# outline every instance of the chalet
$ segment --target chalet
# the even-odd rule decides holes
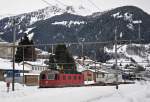
[[[75,61],[79,63],[81,65],[85,65],[94,63],[95,62],[87,57],[82,58],[84,57],[80,58],[75,58]]]
[[[42,59],[39,59],[36,61],[31,62],[33,61],[26,61],[23,63],[21,64],[29,68],[30,69],[32,69],[28,72],[31,73],[40,73],[42,71],[47,69],[48,67],[49,66],[45,64],[43,60],[42,62]]]
[[[112,83],[116,82],[116,72],[111,70],[112,69],[107,70],[109,69],[105,70],[107,69],[103,70],[105,69],[101,69],[97,71],[96,74],[96,82],[99,83],[99,82],[106,83]],[[122,82],[122,75],[120,74],[118,74],[118,78],[119,80],[117,81]]]
[[[116,82],[116,73],[118,77],[118,81],[121,82],[122,82],[122,75],[120,71],[119,70],[117,74],[116,71],[117,70],[109,69],[100,69],[96,71],[96,82],[110,83],[112,83]]]
[[[21,64],[24,66],[30,68],[28,69],[32,69],[28,72],[30,73],[25,73],[24,76],[24,83],[27,85],[31,85],[29,86],[33,85],[31,86],[35,85],[33,86],[38,85],[39,81],[39,77],[40,73],[41,72],[45,70],[47,70],[48,66],[48,65],[45,64],[43,59],[38,59],[38,60],[34,62],[30,61],[26,61],[23,63]]]
[[[88,70],[83,70],[82,73],[84,76],[84,81],[95,81],[95,72],[93,70],[87,69]]]
[[[8,81],[6,80],[12,81],[12,77],[13,69],[12,64],[14,64],[10,61],[5,59],[1,59],[0,57],[0,64],[1,62],[0,67],[0,80],[3,81]],[[19,64],[15,63],[15,71],[14,69],[15,73],[15,81],[17,82],[21,82],[22,78],[21,80],[21,73],[25,72],[23,73],[27,73],[31,70],[27,67],[26,68],[25,66],[23,71],[23,66]]]

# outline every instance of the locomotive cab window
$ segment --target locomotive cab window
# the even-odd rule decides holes
[[[48,79],[50,80],[54,80],[55,78],[55,74],[48,74]]]
[[[42,79],[46,79],[46,75],[44,74],[43,74],[39,77]]]
[[[68,76],[68,79],[71,80],[71,76]]]

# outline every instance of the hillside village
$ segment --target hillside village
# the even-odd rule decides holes
[[[77,70],[79,72],[83,73],[85,83],[87,83],[87,81],[92,82],[91,84],[96,83],[98,83],[102,85],[109,84],[115,84],[116,80],[120,83],[126,82],[130,82],[138,79],[139,80],[150,80],[149,77],[150,79],[149,65],[148,67],[146,62],[146,64],[143,63],[142,65],[137,63],[132,60],[134,59],[126,58],[118,58],[118,69],[115,68],[115,59],[111,59],[105,62],[106,63],[99,62],[95,60],[90,59],[88,56],[81,57],[79,56],[73,56],[74,59],[76,64]],[[38,86],[39,84],[39,76],[42,71],[47,70],[49,69],[49,65],[45,63],[49,61],[50,55],[52,55],[52,53],[49,53],[46,51],[41,50],[36,48],[35,53],[36,51],[36,60],[23,61],[15,63],[15,82],[31,86]],[[5,48],[2,47],[0,50],[1,54],[0,52],[0,79],[1,81],[12,82],[12,73],[13,69],[12,54],[12,47],[8,47],[12,44],[9,43],[3,42],[1,43]],[[123,50],[125,48],[121,48],[122,50],[120,50],[118,54],[123,53]],[[107,49],[106,49],[107,51],[109,50]]]

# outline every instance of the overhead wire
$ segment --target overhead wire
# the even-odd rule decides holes
[[[53,5],[46,1],[47,0],[41,0],[50,6],[54,6]]]
[[[60,0],[55,0],[55,1],[64,6],[67,7],[67,5],[59,1]]]
[[[100,9],[95,3],[90,0],[88,0],[92,5],[100,11]]]

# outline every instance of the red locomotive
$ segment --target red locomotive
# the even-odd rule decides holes
[[[81,73],[67,74],[63,73],[59,71],[53,70],[44,70],[46,71],[42,71],[40,74],[40,78],[39,85],[40,88],[53,87],[59,87],[74,86],[80,86],[84,84],[84,77]]]

